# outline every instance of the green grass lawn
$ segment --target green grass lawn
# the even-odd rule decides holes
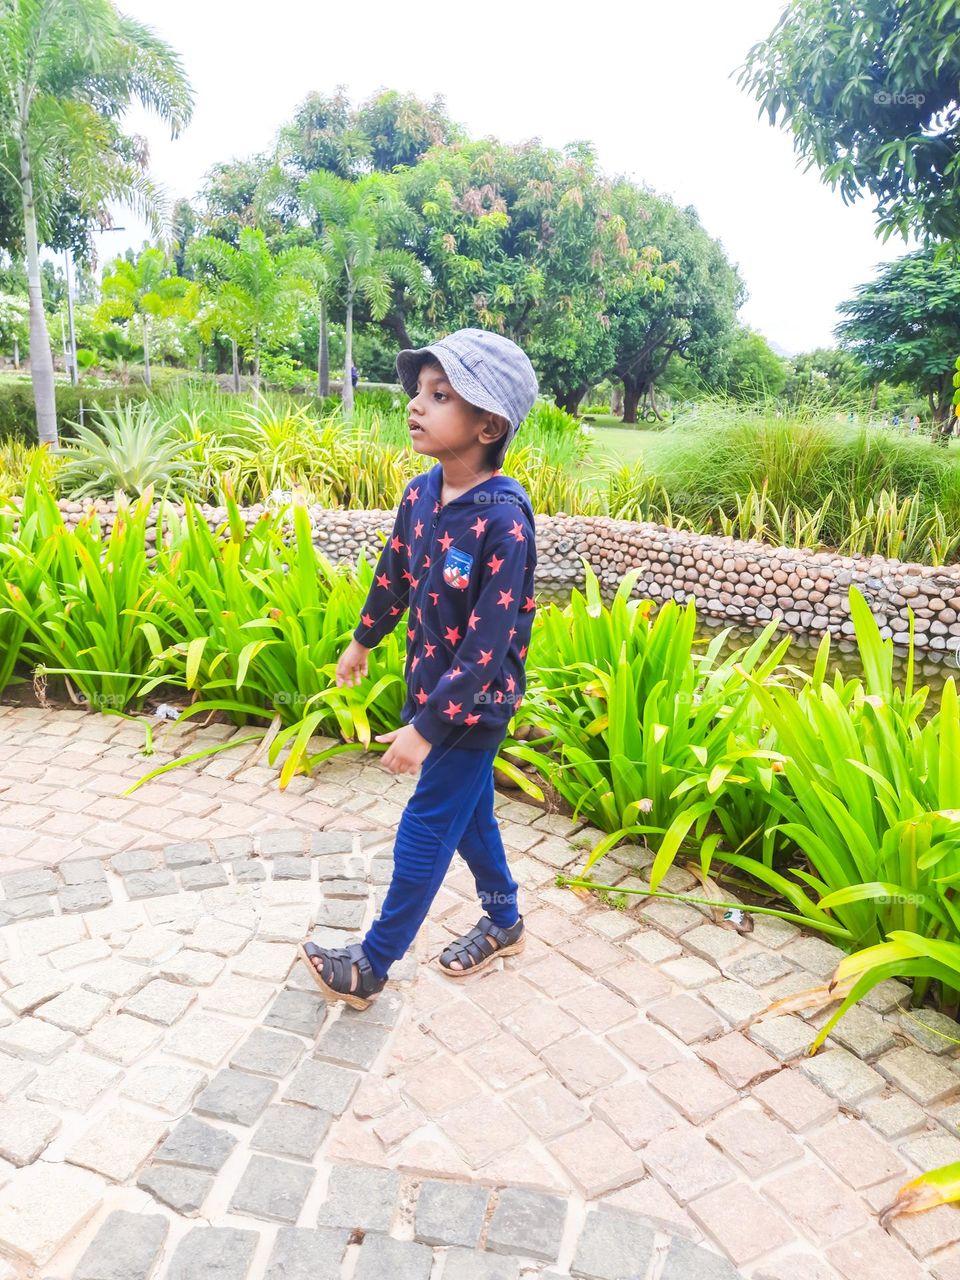
[[[589,425],[595,427],[592,439],[593,455],[586,465],[588,471],[595,474],[623,464],[631,465],[641,460],[647,468],[654,466],[654,460],[665,438],[663,432],[622,426],[617,418],[610,418],[610,422],[619,425],[607,425],[598,419]]]

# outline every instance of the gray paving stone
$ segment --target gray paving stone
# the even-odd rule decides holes
[[[195,1103],[195,1109],[199,1114],[233,1123],[250,1126],[257,1120],[273,1097],[277,1087],[276,1081],[249,1074],[226,1067],[218,1073],[198,1096]]]
[[[365,1238],[358,1257],[354,1280],[385,1280],[386,1276],[393,1280],[429,1280],[432,1268],[433,1254],[430,1248],[419,1243],[397,1240],[386,1236],[371,1234]]]
[[[95,858],[72,860],[68,859],[60,863],[58,869],[65,885],[78,885],[93,882],[101,882],[107,880],[102,863]]]
[[[292,1225],[296,1222],[316,1173],[315,1169],[261,1155],[256,1155],[251,1158],[230,1202],[230,1211],[271,1220],[278,1220]]]
[[[124,876],[137,872],[144,872],[160,867],[160,854],[154,850],[126,850],[111,857],[111,867],[119,874]]]
[[[266,870],[264,865],[261,861],[254,859],[242,859],[233,863],[234,875],[237,883],[248,883],[258,881],[266,880]]]
[[[312,854],[348,854],[352,852],[354,836],[352,832],[344,831],[314,831],[311,837],[310,848]]]
[[[357,1072],[314,1060],[308,1060],[301,1064],[283,1095],[285,1101],[299,1103],[338,1115],[344,1112],[360,1082],[361,1077]]]
[[[489,1197],[489,1189],[477,1185],[429,1180],[422,1183],[416,1208],[414,1238],[427,1245],[457,1245],[472,1249],[478,1246]]]
[[[518,1259],[457,1247],[447,1250],[442,1280],[519,1280],[520,1271]],[[557,1272],[543,1272],[540,1280],[547,1280],[548,1275],[556,1276],[558,1280],[569,1280],[569,1276],[563,1277]]]
[[[659,1280],[742,1280],[741,1275],[729,1261],[680,1237],[674,1237],[671,1242]]]
[[[645,1277],[653,1255],[655,1230],[638,1215],[622,1209],[609,1206],[601,1206],[588,1212],[577,1246],[571,1269],[573,1276],[588,1277],[592,1280],[620,1280],[627,1276]]]
[[[134,1213],[118,1210],[109,1214],[73,1272],[73,1280],[150,1280],[164,1244],[169,1228],[169,1221],[161,1214]]]
[[[783,949],[783,954],[801,968],[809,971],[826,981],[832,977],[840,961],[844,959],[846,953],[840,948],[821,938],[807,935],[797,939]]]
[[[396,1025],[403,1007],[403,997],[398,991],[384,990],[371,1004],[366,1010],[355,1010],[346,1005],[342,1009],[339,1019],[346,1024],[361,1023],[391,1028]],[[390,971],[393,977],[396,965]]]
[[[761,951],[730,962],[726,969],[730,976],[751,986],[761,987],[780,978],[793,971],[793,967],[780,953]]]
[[[61,1127],[60,1117],[50,1109],[18,1098],[0,1106],[0,1156],[17,1166],[22,1167],[35,1161]]]
[[[227,1131],[216,1128],[187,1114],[178,1124],[153,1155],[156,1163],[179,1165],[204,1171],[215,1172],[219,1171],[237,1145],[237,1138]]]
[[[528,1256],[550,1262],[556,1261],[563,1232],[567,1203],[560,1197],[518,1188],[507,1188],[502,1191],[489,1228],[486,1247],[493,1252]]]
[[[326,1015],[327,1006],[324,997],[318,992],[287,989],[279,994],[264,1019],[266,1025],[314,1038],[319,1031]]]
[[[0,877],[0,886],[6,899],[26,898],[55,892],[58,886],[58,881],[51,870],[41,868],[9,873]]]
[[[230,1059],[229,1066],[255,1074],[282,1078],[292,1070],[304,1051],[303,1042],[286,1033],[261,1028],[257,1028],[234,1052]]]
[[[214,1174],[184,1167],[153,1164],[144,1168],[138,1176],[137,1186],[153,1195],[156,1199],[181,1215],[193,1217],[199,1214],[203,1204],[214,1183]]]
[[[846,1049],[835,1048],[818,1052],[814,1057],[801,1060],[799,1069],[826,1093],[845,1106],[853,1108],[872,1095],[880,1093],[884,1087],[883,1077],[875,1070]]]
[[[358,1229],[374,1232],[388,1232],[393,1221],[400,1183],[400,1176],[396,1171],[355,1165],[337,1165],[331,1169],[327,1197],[319,1210],[317,1225],[353,1230]]]
[[[281,1226],[268,1262],[264,1280],[340,1280],[342,1259],[350,1237],[350,1232],[331,1229],[310,1229]]]
[[[311,863],[310,858],[302,854],[282,854],[275,857],[273,870],[274,880],[292,880],[309,881],[311,877]]]
[[[2,917],[4,923],[8,923],[48,916],[52,916],[54,912],[53,899],[46,896],[28,896],[9,900],[2,903]]]
[[[274,858],[278,855],[294,855],[304,853],[304,833],[296,829],[262,832],[257,837],[261,856]]]
[[[167,867],[172,870],[178,870],[211,863],[213,859],[210,845],[205,841],[194,841],[167,846],[164,851],[164,861]]]
[[[365,911],[365,902],[352,899],[325,899],[315,913],[317,926],[349,930],[356,930],[362,927]]]
[[[108,884],[92,881],[79,884],[65,886],[57,892],[62,912],[70,914],[99,909],[112,903],[112,895]]]
[[[869,1061],[897,1045],[889,1026],[880,1014],[857,1003],[847,1011],[834,1027],[829,1038],[838,1043],[864,1061]]]
[[[370,890],[370,886],[366,880],[339,878],[332,878],[323,882],[323,892],[325,897],[335,899],[366,899]]]
[[[186,868],[180,874],[181,887],[185,890],[201,890],[223,886],[229,883],[225,869],[218,862],[205,865]]]
[[[247,858],[253,853],[254,843],[252,836],[246,835],[237,835],[239,836],[220,837],[210,840],[215,858],[222,861],[232,861],[243,858]]]
[[[268,1107],[258,1128],[251,1139],[251,1147],[270,1154],[312,1160],[335,1118],[329,1113],[300,1105],[279,1103]]]
[[[890,1051],[876,1061],[877,1070],[919,1104],[926,1107],[950,1097],[960,1086],[960,1078],[936,1056],[915,1045]]]
[[[258,1240],[258,1232],[231,1228],[195,1227],[179,1243],[163,1280],[246,1280]]]
[[[313,1054],[317,1059],[348,1067],[370,1070],[389,1036],[388,1028],[355,1019],[346,1019],[342,1017],[324,1029],[319,1038]]]
[[[928,1051],[938,1055],[953,1054],[960,1048],[960,1026],[957,1021],[935,1010],[923,1008],[907,1010],[896,1017],[895,1023],[905,1036]]]
[[[134,872],[124,878],[124,885],[130,899],[135,900],[178,893],[179,887],[176,877],[173,872],[166,870],[152,870],[154,871]]]

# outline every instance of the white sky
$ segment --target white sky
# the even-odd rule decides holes
[[[900,256],[907,246],[894,237],[884,245],[875,237],[871,201],[847,206],[821,182],[816,169],[804,174],[795,162],[791,136],[757,117],[757,105],[731,76],[752,44],[768,35],[785,0],[676,0],[669,4],[600,0],[570,9],[543,0],[445,5],[421,21],[415,8],[379,0],[334,6],[299,0],[231,0],[118,0],[120,8],[151,26],[179,52],[196,94],[193,122],[175,142],[161,123],[136,109],[127,126],[148,138],[152,173],[170,197],[194,196],[211,164],[262,151],[310,90],[330,92],[343,83],[355,104],[382,88],[446,97],[449,114],[473,135],[516,142],[536,137],[552,147],[584,138],[595,143],[601,166],[610,174],[625,173],[698,210],[702,222],[740,268],[750,294],[740,319],[791,353],[834,343],[835,307],[873,274],[878,263]],[[146,231],[128,211],[118,209],[114,220],[128,229],[99,237],[100,259],[141,243]]]

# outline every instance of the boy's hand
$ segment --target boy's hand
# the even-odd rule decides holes
[[[337,686],[350,685],[358,685],[363,677],[367,676],[369,649],[353,637],[338,661],[335,676]]]
[[[382,762],[393,773],[418,773],[422,762],[430,752],[432,744],[422,737],[412,725],[405,725],[399,729],[374,736],[377,742],[389,742],[391,745],[382,757]]]

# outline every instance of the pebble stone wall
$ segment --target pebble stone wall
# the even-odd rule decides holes
[[[635,523],[596,516],[537,515],[538,587],[547,599],[585,584],[581,555],[590,563],[605,591],[613,592],[628,569],[640,568],[634,594],[660,601],[694,599],[699,613],[742,626],[756,626],[778,617],[792,631],[816,635],[824,631],[847,638],[855,633],[848,606],[848,587],[855,584],[867,600],[884,637],[906,647],[908,635],[908,605],[915,614],[915,647],[954,656],[960,651],[960,565],[934,567],[877,556],[846,556],[692,533],[649,523]],[[315,544],[330,560],[355,562],[362,549],[373,559],[393,525],[394,511],[310,508]],[[59,503],[67,525],[74,527],[86,511],[95,507],[102,526],[111,527],[117,506],[110,501]],[[213,527],[226,520],[226,508],[200,507]],[[259,504],[243,509],[248,527],[270,508]],[[156,510],[151,516],[150,542],[156,539]]]

